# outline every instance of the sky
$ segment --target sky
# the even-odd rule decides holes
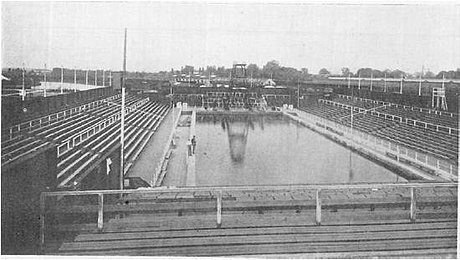
[[[287,3],[263,2],[98,2],[36,2],[2,2],[1,12],[2,56],[2,67],[43,68],[46,64],[48,68],[64,66],[68,68],[122,70],[124,28],[128,29],[127,52],[127,70],[153,72],[163,70],[178,69],[186,64],[198,67],[209,65],[231,67],[234,61],[258,64],[260,68],[270,60],[278,60],[281,65],[297,68],[308,68],[311,73],[316,73],[323,67],[338,74],[341,67],[349,67],[353,72],[362,67],[381,69],[400,69],[407,72],[415,72],[425,68],[435,72],[460,68],[460,2],[441,3],[379,4],[348,3],[330,4],[291,2]]]

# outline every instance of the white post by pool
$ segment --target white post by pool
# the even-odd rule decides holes
[[[217,228],[220,228],[222,223],[222,191],[219,191],[218,195],[217,196]]]
[[[105,86],[105,70],[103,70],[102,83],[103,86]]]
[[[103,194],[101,193],[102,194],[98,194],[98,218],[97,227],[100,232],[103,228],[103,205],[104,201],[103,198]]]
[[[86,70],[86,78],[85,82],[87,82],[84,84],[88,85],[88,76],[89,70]]]
[[[415,188],[413,187],[412,186],[410,191],[411,197],[410,212],[410,216],[411,222],[415,222],[416,218],[416,197]]]
[[[321,225],[321,206],[320,189],[317,189],[316,192],[316,223],[317,225]]]
[[[97,86],[97,68],[95,71],[95,84],[93,85]]]

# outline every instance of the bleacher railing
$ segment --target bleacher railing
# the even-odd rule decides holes
[[[388,119],[409,125],[413,126],[417,126],[432,130],[439,132],[448,133],[457,136],[459,133],[459,129],[441,125],[426,122],[419,120],[411,119],[382,112],[377,111],[372,109],[364,109],[359,107],[353,106],[354,109],[360,112],[364,113],[368,113],[372,115],[376,115],[379,117],[383,116],[383,118]],[[351,109],[352,106],[338,102],[332,101],[330,100],[318,99],[319,102],[336,106],[344,108]],[[387,102],[377,103],[388,106],[392,104]]]
[[[356,99],[360,101],[377,104],[385,104],[399,108],[409,109],[412,111],[426,112],[429,114],[443,115],[447,115],[450,117],[458,117],[458,114],[450,112],[444,111],[439,111],[431,109],[402,105],[396,104],[394,103],[375,100],[358,97],[354,97]],[[350,100],[353,97],[345,95],[341,94],[337,95],[341,98]]]
[[[414,164],[420,166],[432,171],[437,175],[443,176],[444,178],[456,181],[458,180],[458,165],[452,163],[446,160],[440,159],[427,153],[421,153],[415,149],[412,149],[406,145],[402,145],[398,142],[394,140],[392,142],[361,131],[355,128],[334,122],[329,120],[309,113],[301,110],[294,110],[309,120],[315,125],[318,126],[318,124],[324,128],[328,127],[343,134],[343,136],[349,140],[357,143],[386,156],[392,156],[399,162]],[[336,134],[333,132],[325,130],[329,134]]]
[[[203,187],[173,188],[164,188],[133,190],[101,190],[79,191],[47,192],[40,193],[40,242],[43,250],[45,243],[45,235],[47,231],[46,221],[45,217],[54,214],[59,214],[59,209],[54,205],[58,200],[67,197],[97,196],[97,205],[93,204],[81,205],[81,202],[76,205],[70,205],[67,203],[62,207],[74,207],[80,214],[97,215],[95,222],[98,230],[103,230],[104,226],[104,214],[110,207],[110,213],[119,213],[121,214],[132,211],[140,212],[149,210],[146,202],[137,204],[129,205],[118,199],[111,202],[105,202],[105,198],[108,196],[129,199],[131,194],[136,196],[145,195],[152,200],[151,204],[155,204],[155,199],[147,195],[156,194],[169,194],[174,193],[181,194],[189,194],[195,192],[205,192],[215,199],[216,205],[216,227],[220,228],[222,224],[222,201],[223,193],[238,192],[281,192],[304,191],[313,191],[315,195],[314,199],[315,221],[317,225],[321,225],[322,221],[322,205],[327,199],[321,197],[321,193],[327,191],[332,191],[365,189],[374,190],[398,188],[406,189],[410,191],[410,200],[405,201],[409,204],[410,215],[409,213],[410,221],[415,222],[417,218],[417,201],[416,190],[426,188],[439,188],[458,189],[458,185],[451,183],[377,183],[373,184],[346,184],[290,185],[262,186],[225,186]],[[305,198],[305,205],[312,200]],[[394,201],[389,203],[399,204],[402,202]],[[254,208],[254,203],[248,207]],[[456,201],[457,197],[451,198]],[[50,226],[48,229],[55,228]],[[47,198],[51,200],[47,202]],[[50,221],[50,225],[54,222]]]
[[[107,101],[110,101],[118,98],[121,95],[119,94],[113,96],[99,100],[88,103],[74,108],[66,110],[51,114],[47,116],[35,119],[22,123],[13,126],[6,129],[2,130],[2,141],[7,141],[13,139],[18,136],[25,132],[51,124],[51,123],[66,119],[69,116],[81,113],[83,111],[97,107],[103,104]]]
[[[103,121],[82,131],[82,132],[78,133],[71,137],[63,141],[57,148],[57,157],[60,157],[73,148],[82,142],[93,136],[114,123],[121,118],[121,113],[116,113]],[[125,109],[125,113],[126,115],[133,111],[138,107],[143,105],[149,101],[149,97],[141,100],[126,108]],[[104,103],[109,100],[105,100]]]

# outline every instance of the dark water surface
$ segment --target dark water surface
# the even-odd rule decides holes
[[[197,142],[196,153],[196,186],[223,185],[264,185],[287,184],[341,183],[372,182],[406,182],[404,179],[384,168],[358,155],[312,131],[305,127],[281,115],[198,115],[196,129]]]

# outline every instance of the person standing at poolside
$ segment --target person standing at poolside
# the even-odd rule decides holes
[[[196,142],[196,138],[194,135],[191,141],[192,146],[193,150],[193,154],[195,154]]]

